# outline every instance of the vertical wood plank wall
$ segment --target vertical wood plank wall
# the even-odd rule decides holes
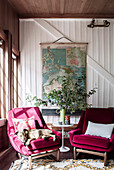
[[[42,61],[40,47],[40,43],[48,42],[52,42],[56,40],[56,37],[49,32],[38,24],[32,20],[20,20],[20,40],[21,62],[21,100],[22,98],[21,106],[25,106],[30,105],[25,101],[26,93],[30,93],[32,96],[37,95],[37,97],[42,97]],[[65,19],[67,20],[59,19],[49,19],[45,21],[51,24],[51,25],[69,38],[75,42],[88,42],[87,61],[89,56],[97,64],[110,75],[114,78],[114,20],[112,19],[109,21],[111,22],[110,27],[106,28],[96,28],[92,29],[87,27],[91,20],[89,19],[81,19],[83,20],[75,19]],[[98,87],[96,94],[91,97],[88,101],[94,107],[114,107],[114,86],[113,81],[108,81],[106,77],[93,66],[87,62],[87,91],[94,87]],[[57,121],[55,117],[45,117],[46,121],[51,122]],[[76,117],[72,117],[72,121],[76,123],[77,120]],[[103,23],[103,20],[98,19],[98,23]]]
[[[19,49],[19,18],[17,13],[16,13],[8,2],[7,0],[0,0],[0,30],[5,31],[5,34],[7,34],[7,39],[9,34],[11,35],[11,44],[7,44],[10,45],[11,49],[10,49],[10,53],[12,53],[11,48],[14,51],[12,52],[20,50]],[[11,79],[10,78],[11,74],[9,72],[8,80],[9,78],[9,83]],[[11,56],[13,54],[10,54],[10,58]]]
[[[19,50],[19,19],[17,14],[9,4],[7,0],[0,0],[0,29],[4,31],[4,30],[8,30],[11,34],[12,35],[12,39],[13,47],[16,49],[14,50]],[[1,126],[0,124],[0,151],[5,149],[9,147],[9,142],[7,134],[7,126],[6,122],[4,126]],[[4,114],[2,113],[0,113],[0,114]],[[4,84],[5,86],[5,83]],[[6,89],[6,86],[5,87]],[[8,106],[8,103],[7,104]]]

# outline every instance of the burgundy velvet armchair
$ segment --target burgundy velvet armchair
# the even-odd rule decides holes
[[[81,115],[80,120],[78,124],[76,129],[69,132],[70,142],[73,147],[74,145],[74,159],[76,159],[76,152],[81,152],[98,155],[104,157],[104,165],[108,164],[107,163],[107,153],[113,151],[114,149],[114,133],[112,132],[111,138],[106,138],[104,137],[85,134],[86,130],[88,126],[88,123],[89,121],[100,124],[113,124],[114,122],[114,109],[110,108],[89,108],[91,109],[86,109],[86,111],[83,111]]]
[[[57,138],[54,142],[52,138],[52,137],[45,141],[44,139],[38,139],[31,141],[30,146],[25,146],[18,138],[15,132],[14,124],[12,120],[14,120],[11,118],[25,119],[29,118],[33,116],[35,117],[35,122],[37,130],[38,129],[48,129],[48,128],[39,109],[40,108],[34,107],[29,107],[25,108],[15,108],[9,111],[8,116],[8,135],[11,143],[13,147],[16,151],[22,155],[25,155],[29,160],[29,169],[31,169],[31,161],[37,157],[39,157],[49,155],[56,151],[57,155],[57,160],[59,160],[59,149],[61,146],[61,133],[60,133],[56,131],[52,131],[57,137]],[[39,155],[36,156],[36,154],[37,154]],[[35,153],[35,157],[34,156]]]

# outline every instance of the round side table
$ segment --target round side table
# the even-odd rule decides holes
[[[64,125],[56,124],[54,122],[53,126],[60,127],[61,127],[62,131],[62,146],[60,148],[60,152],[67,152],[71,149],[68,147],[64,146],[64,128],[66,127],[70,127],[74,125],[72,124],[68,125]]]

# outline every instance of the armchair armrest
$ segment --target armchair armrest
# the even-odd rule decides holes
[[[9,134],[9,138],[11,143],[13,147],[16,151],[21,153],[25,155],[29,155],[28,149],[26,147],[21,141],[21,140],[18,139],[17,135],[16,135],[12,133],[13,134]]]
[[[113,145],[114,147],[114,134],[112,134],[110,141]]]
[[[62,139],[62,133],[51,129],[48,130],[50,130],[57,136],[61,139]]]
[[[68,131],[70,139],[71,140],[73,140],[73,136],[77,134],[77,135],[81,134],[81,129],[79,128],[72,130],[69,132]]]

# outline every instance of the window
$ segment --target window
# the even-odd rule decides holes
[[[12,97],[12,104],[13,106],[11,107],[17,107],[18,105],[18,56],[16,56],[13,52],[12,57],[12,94],[13,92]]]
[[[14,107],[18,107],[18,102],[20,98],[18,94],[18,92],[20,88],[19,79],[18,77],[19,73],[18,68],[20,60],[19,59],[19,53],[12,44],[12,37],[11,33],[7,30],[5,32],[0,29],[0,118],[7,118],[8,112],[8,110],[12,109]],[[10,146],[7,134],[7,124],[4,125],[6,126],[2,126],[2,119],[0,119],[0,152],[4,151],[6,149]],[[19,85],[19,89],[18,87]]]
[[[2,30],[3,35],[2,33],[3,36],[0,35],[0,114],[0,118],[7,118],[7,116],[8,110],[12,109],[14,107],[18,107],[18,102],[20,98],[18,94],[19,88],[20,87],[18,75],[19,75],[18,68],[19,70],[19,54],[18,50],[15,50],[14,45],[12,49],[12,36],[10,32],[8,31],[6,31],[6,35]],[[1,38],[2,37],[4,37],[6,38]],[[1,34],[1,29],[0,32]]]
[[[0,117],[2,118],[6,117],[6,116],[8,112],[8,56],[6,52],[5,51],[5,41],[1,40],[0,41]]]

